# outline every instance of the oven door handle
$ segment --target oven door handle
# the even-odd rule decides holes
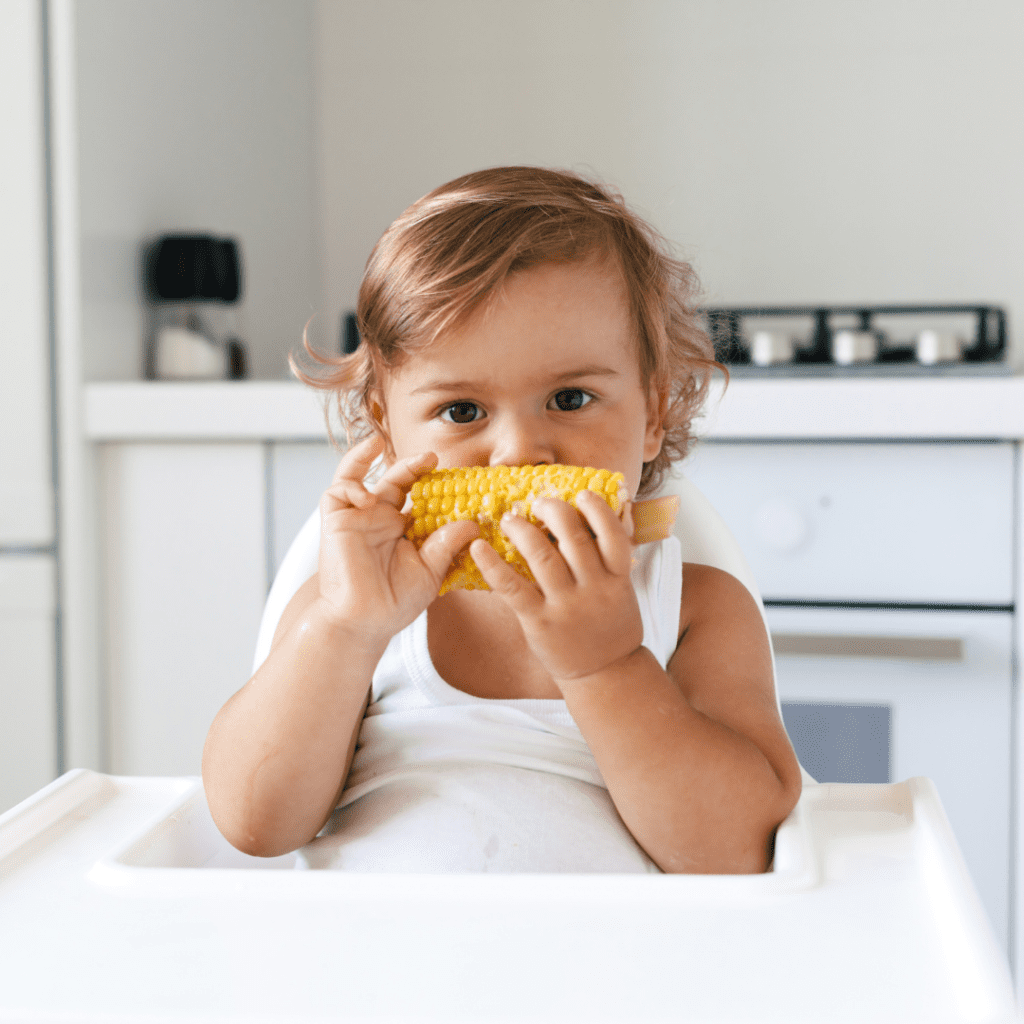
[[[841,658],[872,658],[917,660],[962,661],[964,656],[964,641],[959,638],[939,637],[885,636],[780,632],[771,634],[775,655]]]

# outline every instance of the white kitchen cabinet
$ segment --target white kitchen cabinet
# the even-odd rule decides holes
[[[55,610],[56,558],[51,421],[46,215],[45,207],[42,15],[39,0],[6,0],[0,6],[0,204],[3,243],[0,247],[0,350],[3,354],[3,371],[0,375],[0,813],[53,779],[59,768]]]
[[[101,460],[101,490],[104,522],[105,620],[109,766],[113,774],[184,775],[198,773],[207,729],[219,708],[249,678],[252,654],[267,587],[264,445],[259,443],[217,444],[140,443],[103,446]]]
[[[329,487],[340,456],[340,451],[329,442],[310,442],[275,443],[271,447],[270,478],[270,509],[273,574],[277,571],[291,543],[301,527],[316,508],[324,491]]]
[[[0,222],[3,226],[3,243],[0,247],[0,335],[4,360],[0,383],[0,546],[52,545],[54,532],[50,423],[50,372],[48,356],[47,271],[45,200],[41,17],[38,0],[6,0],[0,7],[0,138]]]
[[[145,443],[111,444],[100,447],[100,498],[103,535],[105,650],[109,771],[120,774],[173,775],[198,773],[205,734],[218,709],[249,677],[258,625],[269,583],[294,536],[329,485],[338,459],[338,451],[325,441],[276,443]]]
[[[0,814],[48,783],[57,775],[57,714],[55,692],[55,618],[54,563],[51,557],[37,555],[12,555],[0,558]]]
[[[714,503],[742,547],[766,599],[1000,605],[1013,603],[1014,453],[1012,443],[961,442],[921,443],[734,443],[708,442],[698,447],[683,471]]]

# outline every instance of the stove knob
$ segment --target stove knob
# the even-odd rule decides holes
[[[794,358],[795,347],[793,338],[782,333],[759,330],[753,334],[751,346],[751,361],[757,366],[769,366],[782,363],[792,363]]]
[[[832,357],[834,362],[839,365],[852,365],[858,363],[874,362],[878,357],[879,343],[878,337],[874,332],[859,330],[840,330],[833,335],[832,344]]]
[[[965,344],[959,336],[948,333],[943,333],[932,330],[922,330],[915,339],[915,348],[917,361],[925,365],[934,365],[938,363],[959,361]]]
[[[806,517],[791,503],[783,499],[773,499],[760,504],[755,513],[755,528],[759,537],[771,549],[780,553],[793,553],[803,546],[810,536],[810,525]]]

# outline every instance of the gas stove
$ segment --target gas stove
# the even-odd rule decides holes
[[[709,307],[704,311],[717,358],[736,376],[876,376],[994,375],[1011,373],[1006,359],[1007,319],[1004,308],[982,304],[917,304],[913,305],[868,305]]]

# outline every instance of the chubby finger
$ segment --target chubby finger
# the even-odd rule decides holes
[[[367,475],[373,463],[384,450],[385,440],[382,435],[374,433],[349,449],[342,457],[334,474],[332,483],[344,479],[354,479],[362,482]]]
[[[322,512],[322,541],[331,537],[337,538],[343,535],[360,535],[371,544],[397,541],[404,533],[404,519],[392,506],[371,496],[374,504],[367,508],[359,508],[348,506],[338,506]]]
[[[597,548],[604,566],[608,571],[616,575],[628,575],[632,564],[632,545],[631,541],[632,527],[631,509],[627,507],[624,512],[628,525],[598,495],[584,490],[577,498],[577,505],[589,528],[593,532]]]
[[[552,498],[542,498],[533,502],[532,511],[557,541],[557,550],[566,564],[572,576],[577,582],[581,582],[604,570],[600,553],[595,545],[594,538],[583,516],[568,501]]]
[[[479,538],[470,544],[469,551],[483,578],[493,592],[505,600],[514,611],[521,614],[533,610],[538,604],[543,602],[543,598],[536,585],[512,569],[487,541]]]
[[[325,515],[337,510],[348,508],[367,509],[378,503],[378,498],[368,490],[360,480],[342,478],[336,480],[324,493],[321,500],[321,512]]]
[[[479,536],[480,528],[474,520],[464,520],[447,524],[429,535],[419,549],[419,556],[436,577],[439,587],[452,562],[458,553],[475,538]]]
[[[522,517],[506,513],[501,520],[501,529],[526,561],[541,590],[547,592],[572,585],[574,576],[559,550],[547,537],[544,532]],[[541,518],[539,511],[535,507],[534,514]]]
[[[422,452],[397,462],[389,468],[379,481],[370,487],[371,492],[401,510],[409,489],[420,475],[437,465],[438,458],[434,452]]]

